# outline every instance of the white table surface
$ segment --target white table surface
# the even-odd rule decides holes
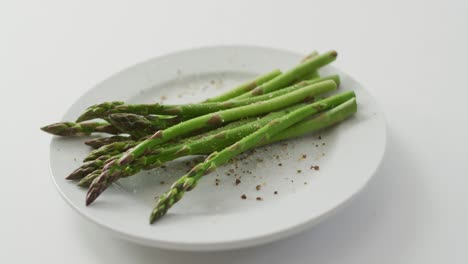
[[[461,1],[322,1],[209,1],[88,1],[1,1],[0,6],[0,51],[1,131],[0,150],[2,189],[0,196],[0,263],[189,263],[393,263],[468,263],[468,175],[466,168],[468,161],[468,115],[466,75],[468,68],[468,2]],[[381,168],[368,188],[349,206],[328,220],[299,235],[263,246],[227,252],[201,253],[167,251],[144,247],[112,237],[78,216],[60,197],[51,180],[48,164],[49,136],[39,131],[40,126],[60,119],[67,108],[80,95],[99,81],[128,66],[155,56],[182,49],[217,44],[247,44],[277,47],[305,53],[312,50],[337,49],[341,55],[335,64],[360,80],[377,98],[385,112],[389,127],[388,150]]]

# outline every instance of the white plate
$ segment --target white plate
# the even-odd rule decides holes
[[[56,137],[52,140],[50,151],[51,168],[56,185],[65,200],[78,212],[96,224],[122,237],[142,244],[164,248],[184,250],[216,250],[238,248],[269,242],[304,230],[339,208],[364,188],[375,172],[384,154],[386,139],[386,128],[384,118],[374,99],[353,79],[338,69],[328,66],[321,70],[322,75],[339,73],[342,79],[342,90],[352,89],[357,93],[358,112],[354,117],[328,130],[283,144],[278,144],[261,149],[241,162],[234,173],[241,177],[241,184],[236,186],[234,175],[227,175],[234,165],[229,165],[205,177],[193,191],[188,193],[164,218],[153,225],[148,225],[148,217],[154,203],[154,197],[167,189],[171,183],[187,169],[183,162],[175,162],[166,168],[157,169],[126,179],[111,187],[90,206],[86,207],[84,202],[86,190],[78,188],[75,183],[64,179],[71,171],[80,165],[82,159],[90,149],[82,144],[83,138],[67,139]],[[304,55],[276,49],[240,46],[226,46],[196,49],[180,52],[156,58],[137,65],[118,73],[94,87],[75,102],[66,113],[63,120],[73,120],[89,105],[103,101],[120,100],[131,102],[146,102],[163,101],[167,103],[196,102],[226,90],[243,81],[276,68],[287,69],[297,64]],[[245,193],[249,199],[243,200],[239,197]],[[316,165],[320,167],[318,171],[309,168]],[[215,185],[215,178],[219,178],[219,186]],[[256,201],[257,196],[262,197],[264,201]],[[259,191],[254,187],[262,185]]]

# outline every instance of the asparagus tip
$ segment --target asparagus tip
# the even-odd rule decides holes
[[[88,192],[86,196],[86,206],[89,206],[91,203],[95,201],[98,196],[98,195],[92,187]]]
[[[76,180],[82,178],[77,176],[79,175],[75,174],[77,173],[72,172],[71,174],[64,178],[67,180]]]

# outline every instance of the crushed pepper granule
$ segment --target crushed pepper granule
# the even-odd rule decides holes
[[[256,187],[255,187],[258,192],[261,188],[261,185],[256,185]]]
[[[264,199],[261,197],[256,197],[257,202],[258,201],[262,201]]]
[[[241,197],[241,199],[246,199],[247,197],[244,193]]]
[[[317,171],[319,170],[319,166],[315,165],[316,166],[313,165],[309,168],[312,169],[313,169]]]

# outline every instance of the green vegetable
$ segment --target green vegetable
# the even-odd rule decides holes
[[[194,189],[202,176],[211,173],[219,167],[227,162],[232,158],[260,144],[266,143],[270,139],[277,134],[282,131],[306,118],[324,109],[329,109],[342,103],[344,98],[350,96],[345,93],[328,98],[312,104],[304,106],[288,114],[271,121],[265,126],[240,140],[219,152],[214,152],[203,162],[197,165],[187,174],[183,176],[173,184],[169,190],[165,194],[161,195],[150,216],[150,224],[164,216],[171,207],[182,198],[185,192]],[[88,197],[92,197],[92,193],[88,192]]]
[[[61,122],[42,127],[41,130],[54,135],[61,136],[80,136],[89,135],[96,132],[103,133],[114,134],[118,134],[121,132],[117,128],[104,121],[98,121],[94,122],[81,122],[77,123],[73,122]]]
[[[227,92],[209,99],[205,100],[205,102],[222,102],[238,96],[249,91],[250,91],[260,85],[272,79],[281,74],[281,71],[277,69],[274,70],[266,74],[262,75],[251,81],[249,81]]]
[[[296,82],[300,80],[305,76],[315,71],[319,68],[332,62],[336,59],[337,55],[337,51],[329,51],[307,60],[303,62],[294,68],[259,86],[252,90],[252,91],[235,98],[236,99],[241,99],[249,97],[256,96],[278,90],[292,83]]]
[[[219,136],[214,135],[190,142],[185,143],[172,146],[166,149],[161,149],[160,153],[139,158],[139,159],[130,165],[126,165],[131,169],[125,169],[121,175],[114,175],[112,180],[106,180],[109,184],[116,181],[120,177],[127,177],[135,174],[141,169],[150,169],[156,167],[160,164],[171,159],[189,155],[197,155],[201,154],[208,155],[214,151],[219,151],[261,127],[276,117],[271,114],[261,119],[261,123],[251,124],[247,126],[238,127],[224,131],[219,131]],[[353,97],[344,103],[317,116],[309,120],[302,121],[295,125],[281,132],[264,144],[268,144],[283,140],[299,137],[333,125],[349,117],[356,112],[357,108],[356,101]],[[82,175],[81,179],[78,185],[84,187],[89,187],[94,179],[98,177],[102,172],[102,168],[105,163],[109,163],[111,159],[101,163],[100,168],[94,168],[86,175]],[[86,171],[86,167],[78,170],[79,172]],[[182,149],[189,150],[178,152]],[[107,174],[103,177],[109,177]],[[118,159],[118,156],[113,157]]]
[[[149,138],[125,153],[117,162],[120,166],[126,164],[139,157],[146,152],[168,141],[184,135],[193,131],[207,127],[219,126],[224,123],[247,117],[256,116],[284,108],[297,103],[313,96],[336,89],[336,83],[330,80],[313,84],[287,94],[279,96],[269,100],[263,101],[257,103],[212,113],[194,118],[178,124],[167,129],[158,131]]]

